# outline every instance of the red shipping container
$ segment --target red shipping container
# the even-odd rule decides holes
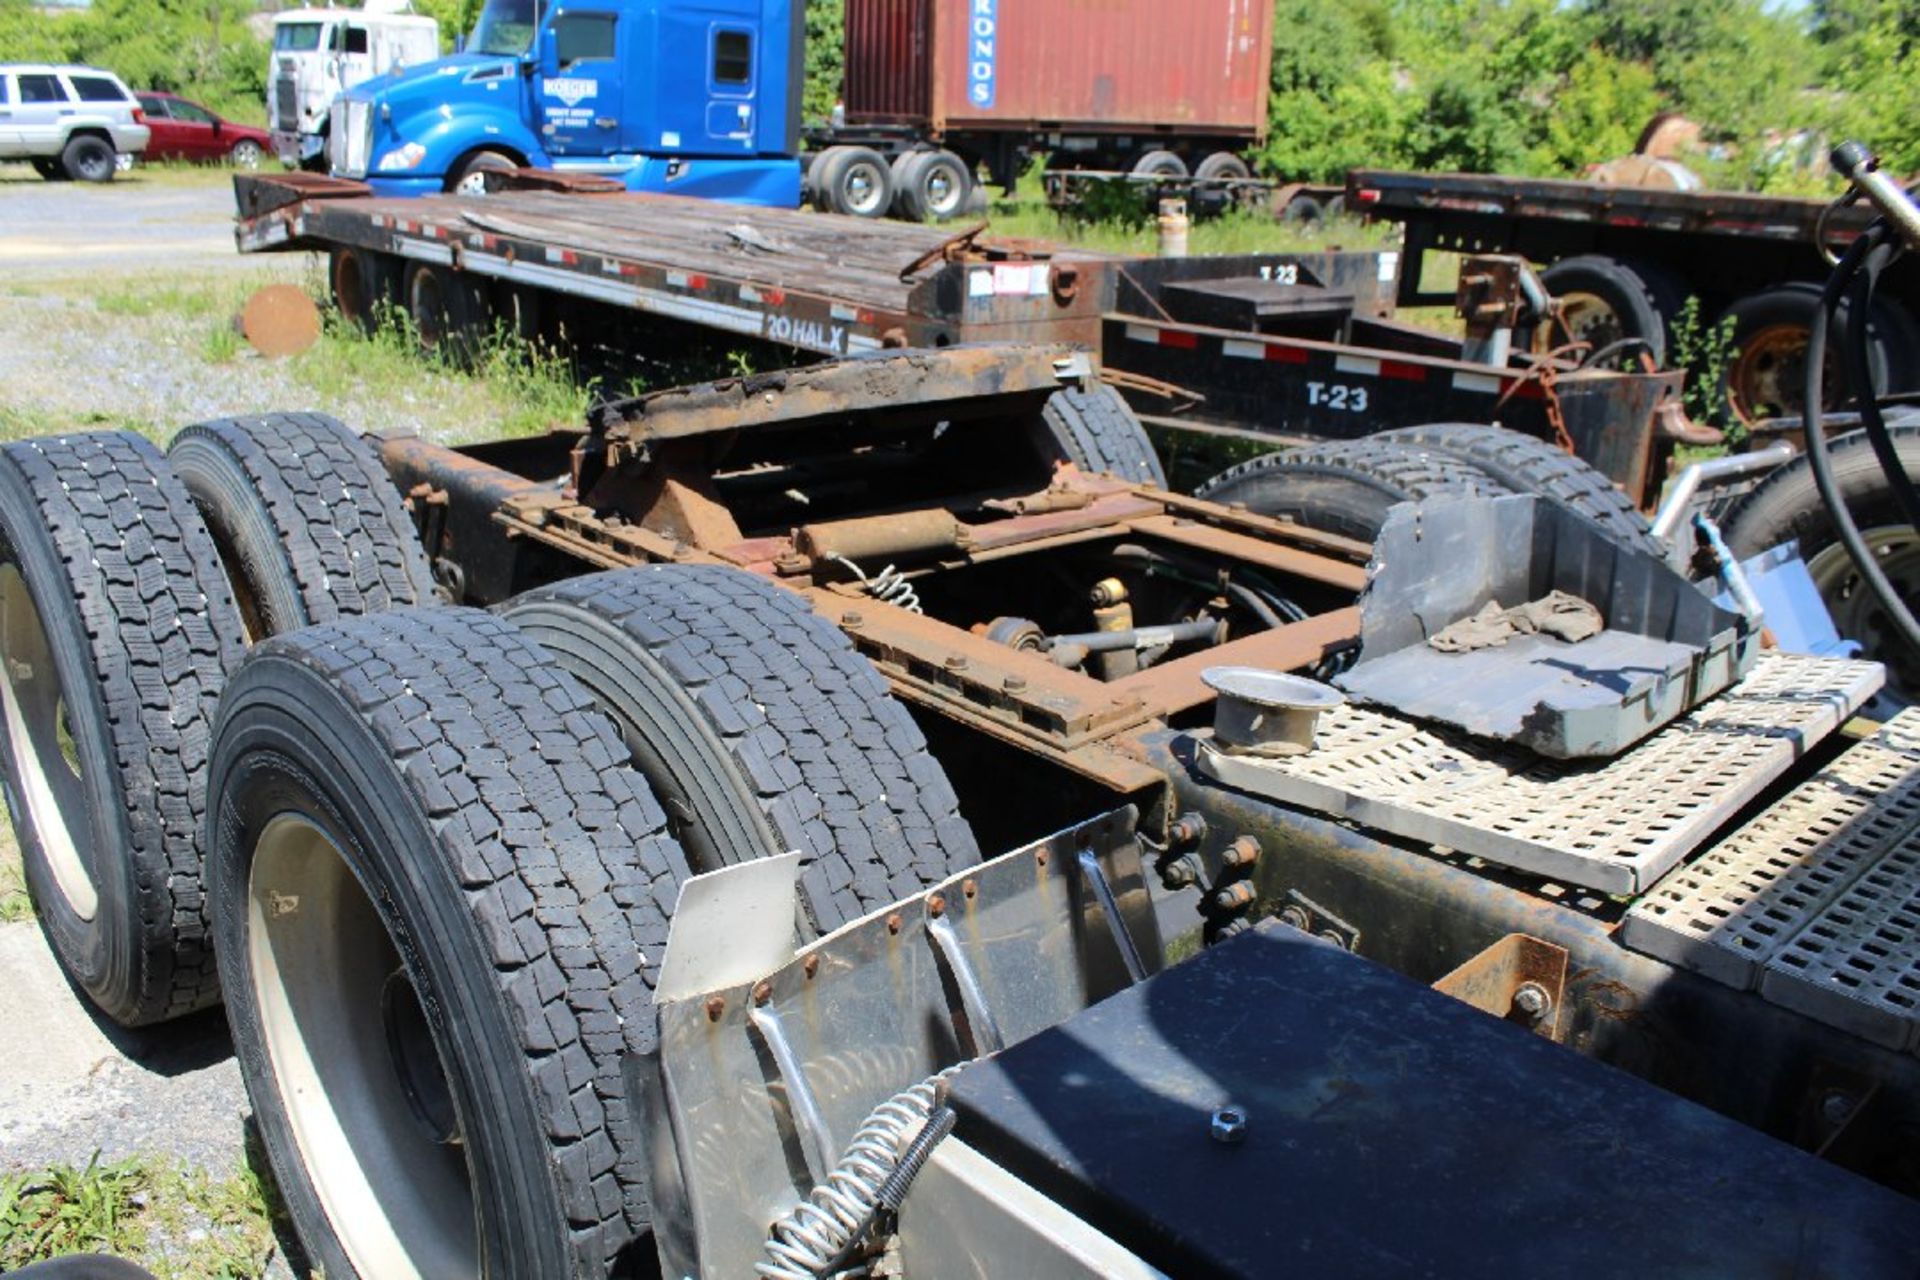
[[[1264,137],[1274,14],[1269,0],[846,0],[845,105],[848,122],[918,125],[936,132],[966,130],[1126,132],[1245,138]]]

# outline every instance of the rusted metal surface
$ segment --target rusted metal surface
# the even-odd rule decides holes
[[[987,9],[987,34],[976,25],[983,11],[973,0],[850,0],[846,16],[846,114],[850,122],[921,124],[937,130],[1088,130],[1255,138],[1264,135],[1274,14],[1261,0],[1192,0],[1174,13],[1160,0],[1106,0],[1094,7],[1081,0],[1039,0]]]
[[[1567,949],[1525,934],[1513,933],[1491,945],[1433,983],[1433,989],[1498,1018],[1518,1024],[1549,1040],[1557,1040],[1568,965]]]
[[[315,173],[290,172],[286,173],[236,173],[233,179],[238,215],[242,221],[261,217],[302,201],[368,197],[372,190],[364,183]]]
[[[237,318],[237,326],[250,345],[263,356],[274,358],[296,354],[310,348],[320,335],[320,317],[317,307],[304,289],[295,285],[276,283],[255,291],[247,300]]]
[[[776,426],[791,428],[878,412],[935,418],[961,404],[970,416],[1035,408],[1060,386],[1064,368],[1087,369],[1085,358],[1058,346],[930,351],[915,351],[761,374],[656,392],[595,407],[590,425],[613,441],[650,441]]]
[[[901,268],[932,252],[943,258],[949,237],[937,228],[880,220],[824,218],[797,210],[750,208],[691,198],[631,194],[583,195],[562,191],[502,191],[480,201],[450,195],[383,199],[355,189],[275,181],[243,188],[235,238],[242,252],[353,247],[451,266],[474,276],[598,302],[827,355],[846,356],[899,345],[931,348],[978,341],[1068,342],[1092,347],[1111,287],[1083,287],[1083,280],[1104,281],[1107,255],[1027,242],[969,244],[962,261],[945,262],[903,282]]]
[[[1368,543],[1252,512],[1239,505],[1224,508],[1204,500],[1153,490],[1153,499],[1170,511],[1192,519],[1204,519],[1208,525],[1243,534],[1262,541],[1302,549],[1313,554],[1365,566],[1372,550]]]
[[[1162,717],[1210,704],[1216,695],[1201,679],[1202,670],[1218,665],[1256,666],[1278,671],[1291,671],[1317,663],[1358,642],[1359,616],[1358,607],[1341,608],[1274,629],[1252,633],[1208,650],[1163,662],[1105,687],[1138,698]]]
[[[1129,528],[1142,536],[1198,550],[1286,574],[1357,592],[1365,585],[1366,573],[1364,566],[1331,560],[1326,556],[1283,545],[1244,532],[1212,526],[1190,516],[1154,515],[1128,521]]]

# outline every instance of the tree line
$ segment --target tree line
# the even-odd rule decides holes
[[[1861,137],[1898,173],[1920,171],[1920,0],[1816,0],[1802,8],[1773,0],[1276,0],[1270,135],[1257,160],[1274,177],[1331,180],[1357,165],[1567,176],[1631,150],[1642,127],[1659,111],[1680,111],[1701,126],[1705,147],[1689,160],[1713,186],[1818,191],[1823,181],[1806,163],[1826,138]],[[47,12],[24,0],[0,0],[0,61],[78,61],[109,67],[135,86],[188,93],[240,119],[263,119],[268,59],[265,44],[247,27],[253,0],[96,0],[87,10]],[[813,119],[825,118],[840,91],[842,0],[807,0],[806,110]],[[478,0],[414,0],[417,7],[441,20],[445,40],[471,25]]]

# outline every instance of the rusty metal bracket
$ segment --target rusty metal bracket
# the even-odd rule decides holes
[[[1289,889],[1275,914],[1281,922],[1349,951],[1357,950],[1361,936],[1359,929],[1298,890]]]
[[[988,229],[990,224],[982,221],[945,239],[915,259],[900,271],[899,278],[902,283],[910,282],[914,275],[937,262],[951,262],[959,260],[972,245],[977,237]]]
[[[1568,950],[1529,935],[1516,933],[1507,935],[1432,984],[1432,989],[1504,1020],[1520,1025],[1550,1040],[1558,1040],[1568,963]]]

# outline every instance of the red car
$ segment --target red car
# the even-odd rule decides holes
[[[135,95],[151,130],[151,138],[143,155],[145,159],[182,159],[199,162],[231,161],[236,167],[256,168],[270,149],[270,135],[266,130],[225,120],[201,105],[164,92],[140,92]]]

